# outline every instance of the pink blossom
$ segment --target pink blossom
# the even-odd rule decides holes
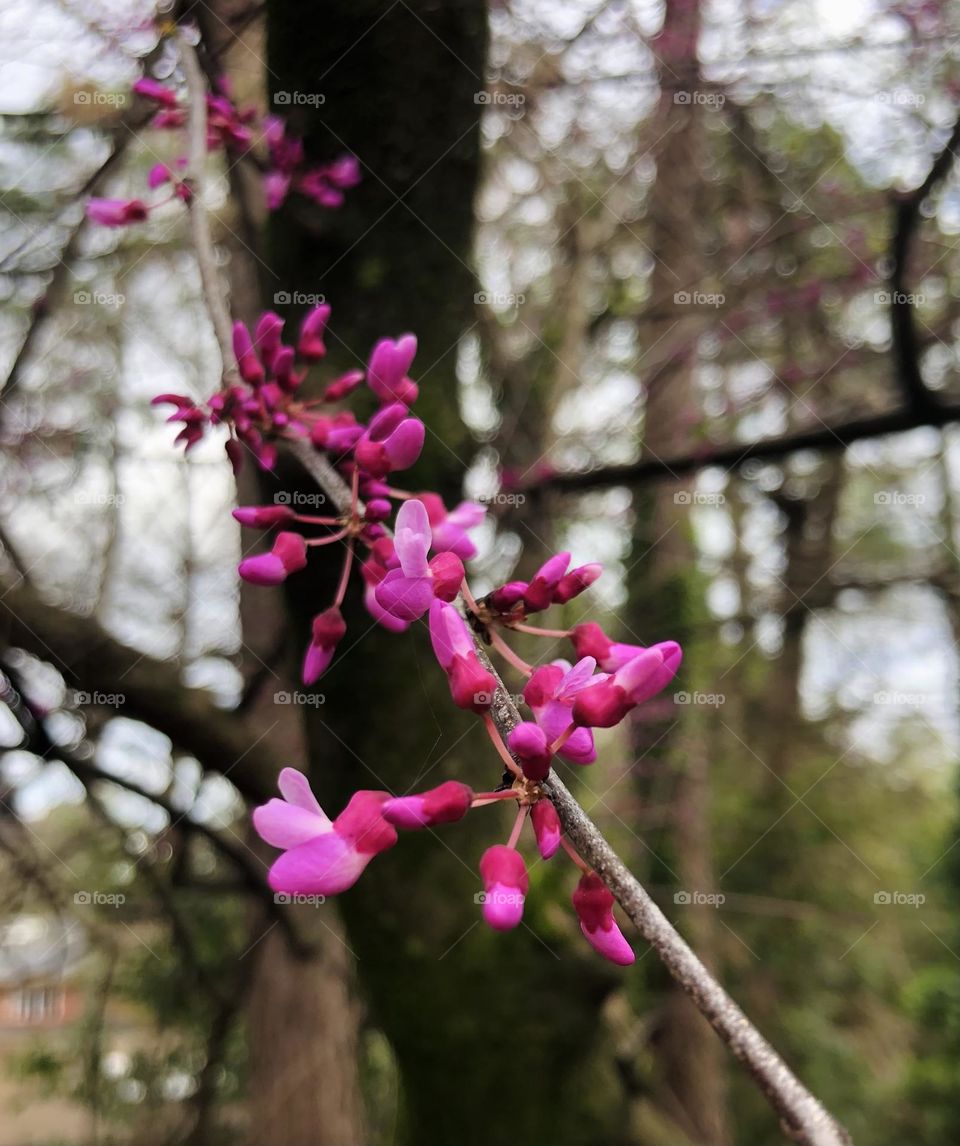
[[[311,791],[307,777],[288,767],[280,773],[279,786],[283,799],[273,799],[253,811],[253,822],[258,833],[268,844],[285,850],[269,870],[268,883],[275,891],[293,894],[338,894],[352,886],[374,856],[392,847],[397,841],[397,831],[383,818],[382,809],[388,793],[364,790],[355,793],[342,813],[331,823]]]
[[[309,686],[315,683],[330,664],[337,646],[346,633],[346,626],[339,608],[332,606],[316,616],[312,622],[311,637],[305,656],[302,669],[302,678],[305,685]]]
[[[417,350],[417,340],[414,334],[406,334],[395,340],[384,338],[377,342],[371,353],[367,368],[367,384],[382,403],[401,402],[409,407],[418,397],[418,387],[407,375]]]
[[[464,575],[463,565],[454,554],[440,554],[430,562],[427,558],[431,543],[431,531],[425,507],[418,499],[411,499],[404,502],[396,516],[394,546],[400,568],[388,570],[376,587],[376,599],[383,609],[402,620],[410,621],[418,618],[426,612],[435,596],[448,602],[456,596]]]
[[[267,506],[247,506],[233,508],[232,515],[242,526],[258,528],[270,528],[280,523],[292,520],[295,516],[294,511],[289,506],[281,505],[271,505]]]
[[[570,554],[562,551],[544,563],[528,584],[524,596],[524,604],[528,612],[536,612],[548,608],[553,600],[553,593],[564,574],[570,561]]]
[[[430,633],[434,651],[441,666],[447,674],[453,700],[458,707],[481,713],[490,708],[496,687],[496,679],[481,666],[464,620],[453,606],[435,599],[430,607]]]
[[[539,851],[543,859],[548,860],[554,855],[560,846],[561,832],[561,827],[558,815],[553,804],[549,799],[542,798],[533,805],[531,812],[531,819]]]
[[[243,322],[237,320],[233,327],[233,347],[241,377],[248,383],[255,386],[262,384],[265,380],[264,368],[255,352],[249,331]]]
[[[411,830],[459,821],[469,811],[473,797],[471,789],[465,784],[451,780],[423,793],[388,799],[383,806],[383,817],[395,827]]]
[[[629,661],[644,651],[644,646],[615,642],[605,635],[601,627],[593,621],[576,625],[571,632],[571,640],[577,653],[578,657],[591,656],[595,658],[600,669],[609,673],[615,672]]]
[[[660,692],[675,675],[682,657],[680,646],[674,642],[667,641],[644,650],[603,681],[582,690],[576,697],[573,709],[573,718],[577,724],[588,727],[612,727],[635,707]]]
[[[507,742],[509,748],[519,761],[525,776],[530,780],[537,781],[545,779],[550,770],[552,755],[549,749],[548,737],[540,726],[531,722],[521,722],[510,732]]]
[[[360,467],[374,477],[383,477],[392,471],[405,469],[414,464],[422,450],[425,432],[422,422],[408,414],[407,407],[402,403],[395,403],[384,407],[374,416],[355,448],[355,458]]]
[[[635,954],[614,920],[612,909],[615,898],[596,873],[583,874],[572,896],[573,905],[579,919],[582,933],[595,950],[616,965],[626,966],[635,962]]]
[[[307,563],[305,539],[299,533],[289,532],[279,532],[270,552],[247,558],[240,562],[238,569],[239,575],[248,582],[264,586],[271,586],[281,584],[288,575],[304,568]]]
[[[594,675],[596,663],[592,657],[584,657],[572,668],[567,661],[559,660],[534,670],[524,689],[524,700],[534,713],[537,722],[550,742],[557,740],[569,727],[573,721],[573,707],[579,693],[584,689],[606,678],[603,674]],[[595,762],[596,752],[592,733],[589,728],[577,728],[559,749],[559,756],[578,764],[585,765]]]
[[[484,886],[483,914],[486,922],[496,930],[508,930],[518,925],[522,917],[525,897],[529,886],[529,879],[522,857],[516,850],[505,845],[494,845],[486,850],[480,862],[480,872]]]
[[[149,77],[141,77],[133,83],[132,90],[143,97],[149,99],[166,108],[172,109],[176,108],[178,102],[176,93],[161,82]]]
[[[124,200],[120,199],[90,198],[86,205],[86,214],[92,220],[105,226],[118,227],[144,221],[148,215],[148,207],[139,199]]]
[[[331,313],[331,306],[322,304],[314,308],[304,319],[300,328],[297,350],[300,356],[309,362],[316,361],[326,356],[326,348],[323,339],[327,323]]]

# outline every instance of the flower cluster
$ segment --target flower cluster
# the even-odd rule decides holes
[[[381,626],[399,632],[426,618],[434,653],[456,706],[479,716],[506,771],[498,789],[479,793],[452,779],[427,792],[398,796],[382,791],[358,791],[334,821],[325,816],[302,774],[286,768],[279,779],[282,798],[255,810],[254,825],[264,840],[283,851],[270,869],[269,882],[277,892],[334,895],[351,887],[374,856],[396,844],[398,830],[430,829],[462,819],[471,809],[513,800],[518,811],[507,842],[489,847],[480,861],[483,918],[495,929],[506,930],[521,923],[529,882],[527,865],[517,846],[525,824],[530,823],[541,859],[548,860],[563,849],[581,872],[572,901],[584,936],[600,954],[621,965],[635,957],[612,915],[613,896],[565,838],[545,782],[556,759],[587,767],[597,759],[594,729],[612,727],[666,686],[679,668],[681,649],[672,641],[647,647],[614,642],[592,621],[562,630],[531,625],[530,616],[572,601],[600,577],[602,566],[592,563],[570,569],[570,553],[552,555],[528,581],[512,581],[475,600],[466,581],[464,563],[477,552],[469,532],[483,520],[484,507],[466,501],[450,512],[435,492],[414,493],[392,485],[391,475],[414,464],[424,443],[424,425],[411,411],[420,390],[409,375],[417,349],[414,335],[380,339],[364,367],[336,377],[314,398],[305,400],[300,391],[309,367],[324,359],[329,307],[323,305],[306,315],[293,346],[284,343],[284,322],[276,313],[264,313],[252,334],[241,322],[233,328],[237,376],[202,406],[182,395],[162,394],[154,401],[173,405],[179,440],[189,449],[212,427],[228,428],[227,450],[235,467],[248,450],[262,467],[273,468],[278,441],[296,441],[321,455],[349,489],[349,500],[335,516],[302,511],[289,495],[279,495],[278,504],[240,507],[233,514],[243,526],[276,531],[270,549],[240,561],[239,576],[254,585],[278,585],[306,566],[311,548],[336,545],[344,556],[334,600],[314,617],[301,673],[310,686],[328,669],[347,630],[341,611],[353,569],[359,570],[366,609]],[[505,721],[491,715],[501,683],[480,650],[485,645],[524,678],[522,701],[529,714],[501,735]],[[556,658],[532,666],[515,653],[507,638],[516,632],[571,644],[574,662]],[[377,402],[375,413],[364,423],[342,403],[362,386]]]
[[[258,143],[265,154],[257,160],[263,171],[263,187],[267,208],[272,211],[281,207],[291,193],[297,193],[325,208],[339,207],[344,201],[344,192],[360,182],[360,168],[355,156],[345,155],[328,164],[306,164],[302,140],[287,133],[286,125],[276,116],[260,116],[255,107],[238,108],[231,98],[226,80],[221,78],[218,91],[206,94],[207,149],[211,152],[222,150],[237,157],[254,153]],[[86,208],[88,217],[104,226],[118,227],[145,221],[151,211],[174,198],[189,201],[191,191],[181,177],[187,165],[186,157],[180,156],[170,166],[159,162],[148,172],[147,183],[151,191],[170,184],[171,195],[149,205],[141,199],[90,198]],[[150,77],[142,77],[133,84],[133,91],[158,107],[150,125],[157,129],[180,130],[187,125],[187,112],[174,88]]]

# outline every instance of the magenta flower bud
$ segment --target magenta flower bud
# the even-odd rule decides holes
[[[246,325],[240,321],[236,321],[233,327],[233,347],[241,377],[251,385],[261,385],[265,379],[264,369],[254,350],[252,341]]]
[[[371,354],[367,369],[367,383],[376,396],[385,404],[403,400],[398,390],[404,382],[409,382],[406,376],[417,350],[417,338],[411,334],[407,334],[395,341],[387,338],[377,341]]]
[[[524,603],[528,612],[536,612],[548,608],[552,602],[554,590],[566,571],[570,558],[570,553],[562,552],[549,559],[538,571],[528,585],[524,597]]]
[[[496,679],[481,666],[477,658],[472,639],[461,616],[453,606],[436,599],[430,605],[429,628],[434,651],[441,666],[447,674],[453,700],[457,706],[481,714],[490,708],[496,688]]]
[[[86,208],[87,217],[93,221],[105,226],[118,227],[144,221],[148,215],[148,209],[144,203],[138,199],[127,200],[100,198],[92,198],[87,201]]]
[[[634,953],[615,921],[612,910],[614,901],[613,895],[596,874],[591,872],[583,875],[572,895],[572,902],[580,923],[582,933],[595,950],[613,963],[622,966],[631,965],[635,960]]]
[[[240,577],[251,583],[266,586],[278,585],[284,581],[288,575],[305,567],[307,563],[305,539],[299,534],[291,532],[281,532],[277,536],[270,552],[247,558],[240,562],[238,569]]]
[[[344,810],[333,823],[334,830],[355,846],[360,853],[372,856],[392,847],[398,840],[396,830],[383,817],[383,808],[390,796],[384,791],[360,790],[353,795]]]
[[[432,578],[434,596],[445,602],[452,602],[456,597],[464,580],[465,572],[462,561],[453,552],[444,552],[437,555],[429,561],[429,567]]]
[[[147,184],[150,189],[155,189],[161,186],[170,180],[172,176],[169,168],[163,163],[157,163],[150,168],[147,177]]]
[[[150,77],[142,77],[133,82],[132,89],[135,93],[153,101],[168,109],[175,109],[177,105],[177,95],[165,85]]]
[[[331,313],[331,306],[323,304],[314,308],[306,317],[301,325],[297,347],[297,351],[300,357],[310,361],[316,361],[324,357],[326,353],[326,349],[323,339],[327,322]]]
[[[448,781],[426,792],[414,795],[388,799],[383,806],[383,816],[393,827],[413,830],[458,821],[464,817],[470,808],[473,797],[472,790],[466,785],[457,781]]]
[[[406,406],[401,403],[395,403],[381,409],[370,422],[365,433],[356,445],[354,454],[357,464],[373,478],[383,478],[393,470],[401,470],[409,467],[417,460],[422,449],[425,433],[423,424],[417,419],[409,416]]]
[[[265,365],[269,368],[273,365],[282,346],[281,339],[285,321],[272,311],[267,311],[261,315],[255,328],[254,337],[254,342]]]
[[[545,779],[550,769],[551,757],[547,736],[539,726],[531,722],[520,722],[509,734],[507,743],[512,753],[518,758],[525,776],[530,780],[539,781]]]
[[[575,626],[571,632],[571,640],[574,646],[578,659],[587,656],[592,656],[603,671],[615,671],[616,665],[612,670],[605,662],[614,644],[603,632],[599,624],[592,622],[586,622]]]
[[[539,851],[542,858],[548,860],[555,854],[559,847],[562,831],[558,815],[552,802],[547,799],[540,799],[533,806],[531,813],[531,819]]]
[[[242,470],[244,449],[241,443],[235,438],[229,438],[225,444],[225,450],[233,472],[235,476],[238,476]]]
[[[663,689],[675,675],[682,657],[681,647],[674,642],[663,642],[641,652],[616,671],[612,676],[579,692],[573,706],[573,721],[586,727],[613,727],[630,711]]]
[[[387,519],[390,515],[392,511],[392,504],[388,498],[372,498],[366,502],[364,515],[366,520],[370,522],[381,522]]]
[[[504,845],[494,845],[485,852],[480,863],[480,872],[484,886],[483,913],[485,921],[496,930],[509,930],[518,925],[522,917],[525,897],[529,886],[529,878],[522,858],[517,851]]]
[[[364,373],[360,370],[355,370],[346,373],[335,380],[327,386],[323,394],[323,399],[328,402],[340,401],[354,391],[364,380]]]
[[[511,581],[491,592],[486,599],[490,606],[498,612],[505,614],[510,612],[516,604],[522,600],[527,590],[527,582],[521,581]]]
[[[603,572],[603,566],[598,563],[591,563],[577,568],[564,575],[557,583],[553,591],[552,600],[554,604],[564,604],[576,597],[596,581]]]
[[[305,685],[313,685],[326,670],[332,660],[336,647],[346,634],[346,626],[339,608],[334,605],[316,616],[312,622],[311,639],[306,652],[302,669],[302,678]]]
[[[281,505],[271,506],[253,506],[237,507],[233,509],[232,514],[240,524],[247,527],[262,528],[269,528],[281,523],[292,520],[295,516],[294,512],[289,506]]]

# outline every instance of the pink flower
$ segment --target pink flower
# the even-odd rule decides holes
[[[417,340],[414,334],[405,334],[395,341],[387,338],[378,341],[371,352],[366,375],[368,385],[382,403],[401,402],[408,406],[414,402],[418,395],[417,385],[407,375],[417,350]]]
[[[148,215],[148,209],[144,203],[138,199],[124,200],[120,199],[90,198],[86,205],[86,215],[93,221],[106,226],[117,227],[144,221]]]
[[[632,709],[658,693],[674,678],[682,657],[682,652],[678,643],[667,641],[644,650],[603,681],[582,690],[574,701],[573,718],[577,724],[588,727],[613,727]]]
[[[427,556],[431,543],[431,531],[425,507],[419,500],[411,499],[404,502],[396,516],[394,545],[400,568],[387,571],[375,588],[376,599],[382,608],[399,619],[409,621],[419,618],[426,612],[435,597],[448,601],[454,600],[465,574],[462,563],[454,554],[441,554],[429,562]]]
[[[496,687],[495,678],[481,666],[464,620],[453,606],[435,599],[430,607],[429,625],[433,649],[441,666],[447,674],[453,701],[459,707],[481,713],[490,708]]]
[[[284,581],[288,575],[305,567],[307,563],[305,541],[301,534],[290,532],[279,532],[270,552],[245,559],[238,566],[239,576],[250,583],[266,586],[278,585]]]
[[[573,905],[579,919],[582,933],[595,950],[613,963],[623,966],[631,965],[635,960],[634,952],[620,930],[613,916],[612,909],[614,901],[613,895],[596,874],[591,872],[583,875],[572,896]]]
[[[583,657],[572,669],[566,661],[559,660],[534,670],[524,689],[524,700],[534,713],[536,720],[549,742],[553,742],[565,732],[573,721],[573,707],[578,694],[587,687],[607,678],[602,675],[593,675],[596,664],[592,657]],[[592,733],[589,728],[577,728],[559,749],[559,755],[565,759],[581,765],[592,764],[597,757]]]
[[[395,827],[411,830],[459,821],[469,811],[474,794],[468,786],[457,781],[448,781],[435,788],[419,794],[388,799],[384,804],[382,810],[384,818]]]
[[[567,573],[557,582],[552,594],[552,604],[565,604],[576,597],[596,581],[601,575],[603,571],[603,564],[591,563],[576,568]]]
[[[539,851],[543,859],[548,860],[554,855],[560,846],[561,828],[559,818],[553,804],[550,800],[543,798],[535,803],[531,811],[531,819]]]
[[[346,626],[339,608],[332,606],[316,616],[312,622],[311,639],[306,652],[302,670],[303,683],[308,686],[312,685],[326,670],[332,660],[336,647],[346,634]]]
[[[483,521],[486,511],[485,507],[476,503],[467,501],[462,502],[453,510],[448,513],[439,495],[434,493],[424,493],[419,495],[427,510],[433,537],[432,545],[435,552],[452,552],[465,562],[476,555],[477,549],[467,533]]]
[[[280,773],[279,786],[283,799],[273,799],[253,811],[253,822],[258,833],[268,844],[285,850],[269,870],[268,883],[273,890],[293,894],[338,894],[352,886],[374,856],[392,847],[398,839],[395,829],[383,819],[382,808],[389,795],[384,792],[362,790],[355,793],[342,813],[331,823],[311,791],[307,778],[295,769],[287,768]]]
[[[524,774],[529,780],[538,781],[545,779],[550,769],[552,756],[547,735],[539,725],[529,722],[520,722],[509,734],[507,744],[512,753],[518,758]]]
[[[486,850],[480,862],[480,872],[484,886],[483,916],[487,923],[496,930],[510,930],[521,921],[525,898],[529,885],[529,879],[522,857],[516,850],[505,845],[494,845]]]
[[[149,99],[166,108],[172,109],[176,108],[178,102],[176,93],[161,82],[149,77],[141,77],[133,83],[132,90],[143,97]]]
[[[322,304],[313,309],[304,319],[300,329],[297,350],[300,356],[310,362],[319,360],[326,355],[326,348],[323,339],[327,323],[331,313],[331,306]]]
[[[528,612],[536,612],[548,608],[553,600],[553,593],[564,574],[570,561],[570,553],[562,552],[549,559],[537,572],[528,584],[524,596],[524,604]]]
[[[248,383],[254,386],[262,384],[265,380],[264,368],[255,352],[249,331],[243,322],[237,320],[233,327],[233,347],[241,377]]]
[[[289,506],[281,505],[272,505],[268,506],[245,506],[233,508],[232,515],[242,526],[258,528],[270,528],[280,523],[292,520],[295,516],[294,511]]]
[[[372,477],[384,477],[391,471],[405,469],[414,464],[422,450],[425,433],[423,423],[416,418],[409,416],[407,408],[403,403],[395,403],[384,407],[374,416],[355,448],[354,454],[357,464]]]

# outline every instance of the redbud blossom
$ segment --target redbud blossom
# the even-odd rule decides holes
[[[164,107],[172,109],[177,107],[177,96],[175,92],[162,83],[150,77],[141,77],[133,83],[132,90],[136,93],[159,104]]]
[[[466,785],[457,781],[449,781],[423,793],[407,796],[390,798],[384,803],[382,811],[384,818],[395,827],[411,830],[459,821],[469,811],[473,797],[471,789]]]
[[[306,777],[295,769],[287,768],[280,773],[279,786],[283,799],[273,799],[253,811],[253,822],[258,833],[268,844],[285,850],[268,872],[268,884],[276,891],[294,894],[337,894],[351,887],[375,855],[392,847],[397,839],[397,831],[382,817],[382,806],[389,797],[385,792],[357,791],[335,821],[331,822],[314,797]]]
[[[539,851],[543,859],[548,860],[554,855],[560,846],[561,832],[561,827],[558,815],[554,806],[550,800],[543,798],[535,803],[531,811],[531,819]]]
[[[591,563],[576,568],[562,576],[554,588],[552,595],[552,604],[564,604],[573,599],[595,582],[603,572],[603,566],[598,563]]]
[[[331,313],[331,307],[326,304],[321,304],[313,309],[305,318],[300,328],[297,350],[300,356],[308,361],[316,361],[326,356],[326,349],[323,339],[325,329]]]
[[[303,683],[308,686],[313,685],[330,664],[337,646],[346,633],[346,625],[338,607],[332,606],[316,616],[312,622],[311,639],[306,652],[302,670]]]
[[[427,556],[431,543],[431,532],[426,510],[422,502],[415,498],[404,502],[396,516],[394,546],[400,567],[387,572],[375,587],[376,600],[382,608],[401,620],[410,621],[418,618],[426,612],[435,596],[449,602],[456,596],[464,576],[463,564],[454,554],[440,554],[428,563]]]
[[[139,199],[124,200],[120,199],[90,198],[86,205],[86,215],[93,221],[105,226],[118,227],[144,221],[148,215],[148,207]]]
[[[360,467],[373,477],[384,477],[391,471],[405,469],[413,465],[422,450],[425,433],[423,424],[416,418],[409,416],[407,408],[402,402],[383,407],[374,417],[355,447],[355,459]]]
[[[427,510],[433,537],[432,545],[435,552],[452,552],[464,561],[468,560],[476,555],[477,550],[467,532],[479,525],[484,519],[486,512],[485,506],[467,501],[462,502],[453,510],[447,513],[442,500],[438,494],[427,492],[418,495]]]
[[[463,619],[454,607],[439,600],[434,600],[430,607],[429,625],[433,649],[441,666],[447,674],[453,701],[459,707],[481,713],[490,708],[496,687],[496,681],[492,674],[483,669],[477,657],[474,645]]]
[[[480,872],[484,886],[483,914],[485,921],[496,930],[509,930],[518,925],[523,915],[524,900],[529,886],[529,879],[522,856],[515,850],[505,845],[494,845],[486,850],[480,862]]]
[[[305,539],[299,534],[291,532],[279,532],[270,552],[245,559],[238,566],[239,576],[250,583],[267,586],[277,585],[283,582],[289,574],[296,572],[305,567],[307,563]]]
[[[561,660],[536,668],[524,688],[524,700],[534,713],[535,719],[549,741],[553,742],[566,733],[573,721],[573,707],[577,696],[583,689],[606,678],[602,675],[594,675],[595,662],[592,657],[584,657],[572,669],[568,662]],[[597,757],[592,733],[589,728],[577,728],[566,740],[559,750],[559,755],[565,759],[581,765],[592,764]]]
[[[418,387],[407,375],[417,350],[416,335],[406,334],[395,340],[387,338],[379,340],[372,350],[367,368],[367,384],[383,404],[400,401],[409,407],[418,397]]]
[[[232,512],[232,516],[243,526],[258,528],[270,528],[280,523],[292,520],[295,516],[293,509],[285,505],[271,505],[269,506],[251,506],[235,507]]]
[[[644,650],[602,682],[586,688],[577,695],[573,708],[573,719],[577,724],[589,727],[613,727],[632,709],[660,692],[675,675],[682,657],[680,645],[667,641]]]
[[[531,722],[520,722],[510,733],[507,741],[509,749],[518,759],[524,774],[529,780],[538,781],[545,779],[550,769],[552,755],[549,749],[549,738],[538,725]]]
[[[613,963],[623,966],[631,965],[635,960],[634,952],[618,927],[612,912],[614,897],[597,874],[591,872],[583,875],[572,896],[573,905],[579,919],[582,933],[591,945],[602,955]]]
[[[644,651],[644,646],[615,642],[605,635],[601,627],[593,621],[576,625],[571,632],[570,638],[579,657],[590,656],[595,658],[600,669],[611,674]]]
[[[548,608],[553,601],[553,593],[564,574],[570,561],[570,553],[562,552],[550,558],[537,572],[528,584],[524,596],[524,604],[527,612],[536,612]]]
[[[233,327],[233,347],[241,377],[248,383],[254,386],[262,384],[265,380],[264,368],[255,352],[249,331],[243,322],[237,320]]]

